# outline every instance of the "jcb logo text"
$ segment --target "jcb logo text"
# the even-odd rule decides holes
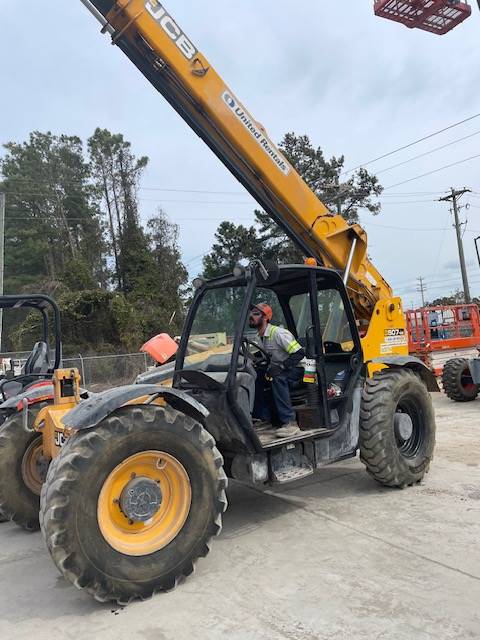
[[[156,0],[148,0],[145,5],[146,9],[162,28],[166,33],[175,43],[185,57],[189,60],[193,59],[197,52],[196,48],[187,37],[161,4]]]

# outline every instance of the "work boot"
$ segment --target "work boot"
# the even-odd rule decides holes
[[[296,421],[291,421],[277,429],[276,434],[277,438],[285,438],[292,437],[298,435],[301,431]]]
[[[256,431],[260,431],[271,430],[273,429],[273,426],[270,421],[267,420],[253,419],[253,426]]]

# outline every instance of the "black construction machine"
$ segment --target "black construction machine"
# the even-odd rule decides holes
[[[60,312],[54,300],[44,294],[0,295],[0,309],[14,311],[23,310],[32,311],[39,314],[41,318],[39,339],[34,345],[29,355],[19,370],[14,360],[6,368],[0,381],[0,466],[2,473],[0,480],[0,521],[13,520],[28,529],[33,528],[30,512],[25,513],[18,503],[24,492],[30,492],[36,496],[35,501],[39,500],[40,489],[46,470],[38,444],[40,436],[32,430],[34,420],[39,410],[48,404],[53,402],[54,392],[52,381],[53,372],[60,367],[62,353]],[[19,508],[1,508],[5,501],[4,493],[7,489],[9,495],[15,493],[13,504]],[[17,481],[3,482],[6,474]],[[38,514],[35,514],[34,520],[38,519]]]
[[[80,401],[79,374],[74,370],[57,370],[54,375],[55,404],[40,411],[34,425],[48,472],[42,488],[39,517],[46,545],[62,576],[100,600],[124,603],[175,587],[178,581],[192,573],[197,559],[207,554],[211,538],[219,533],[226,500],[227,476],[262,487],[306,477],[323,466],[354,455],[359,451],[369,473],[384,486],[404,488],[422,480],[434,455],[435,420],[429,391],[439,390],[433,375],[421,361],[409,356],[406,326],[401,301],[369,259],[367,235],[358,224],[350,225],[322,204],[271,140],[263,126],[249,112],[158,0],[81,0],[118,46],[204,141],[262,207],[302,249],[307,263],[271,268],[257,261],[222,278],[197,282],[197,292],[185,324],[175,364],[173,385],[140,384],[117,387]],[[291,437],[278,437],[279,431],[258,428],[253,412],[260,369],[269,359],[246,326],[253,307],[268,306],[278,330],[287,332],[306,351],[305,377],[293,391],[298,431]],[[224,335],[223,343],[195,354],[200,337],[213,333]]]
[[[0,380],[0,422],[17,410],[21,410],[22,399],[26,398],[30,404],[35,404],[37,397],[44,396],[49,388],[51,397],[53,397],[53,388],[51,384],[51,378],[55,369],[59,368],[61,360],[61,333],[60,314],[57,304],[48,296],[41,294],[27,294],[23,295],[6,295],[0,296],[0,310],[18,310],[23,309],[32,310],[39,313],[41,317],[41,331],[40,340],[35,343],[31,352],[21,367],[20,372],[15,371],[14,361],[5,371]]]

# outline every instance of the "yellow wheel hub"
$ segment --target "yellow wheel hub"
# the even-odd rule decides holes
[[[43,445],[42,438],[36,438],[28,447],[23,457],[21,467],[22,476],[25,484],[35,495],[40,496],[42,485],[45,479],[48,464],[43,456]]]
[[[191,504],[191,485],[188,475],[183,466],[175,457],[160,451],[145,451],[131,456],[115,467],[106,480],[99,495],[97,510],[98,523],[102,534],[111,547],[125,555],[136,556],[144,556],[157,552],[169,544],[178,534],[184,525],[189,513]]]

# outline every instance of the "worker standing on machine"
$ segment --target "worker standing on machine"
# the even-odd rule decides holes
[[[272,419],[270,408],[265,392],[266,382],[270,383],[275,408],[281,427],[277,429],[276,434],[279,438],[291,437],[300,432],[292,405],[290,393],[290,384],[302,379],[304,371],[299,365],[305,354],[304,350],[290,331],[271,323],[273,316],[272,308],[267,303],[260,303],[251,307],[249,322],[249,326],[256,329],[263,348],[270,356],[270,360],[266,369],[257,369],[255,401],[253,418],[270,423]]]

